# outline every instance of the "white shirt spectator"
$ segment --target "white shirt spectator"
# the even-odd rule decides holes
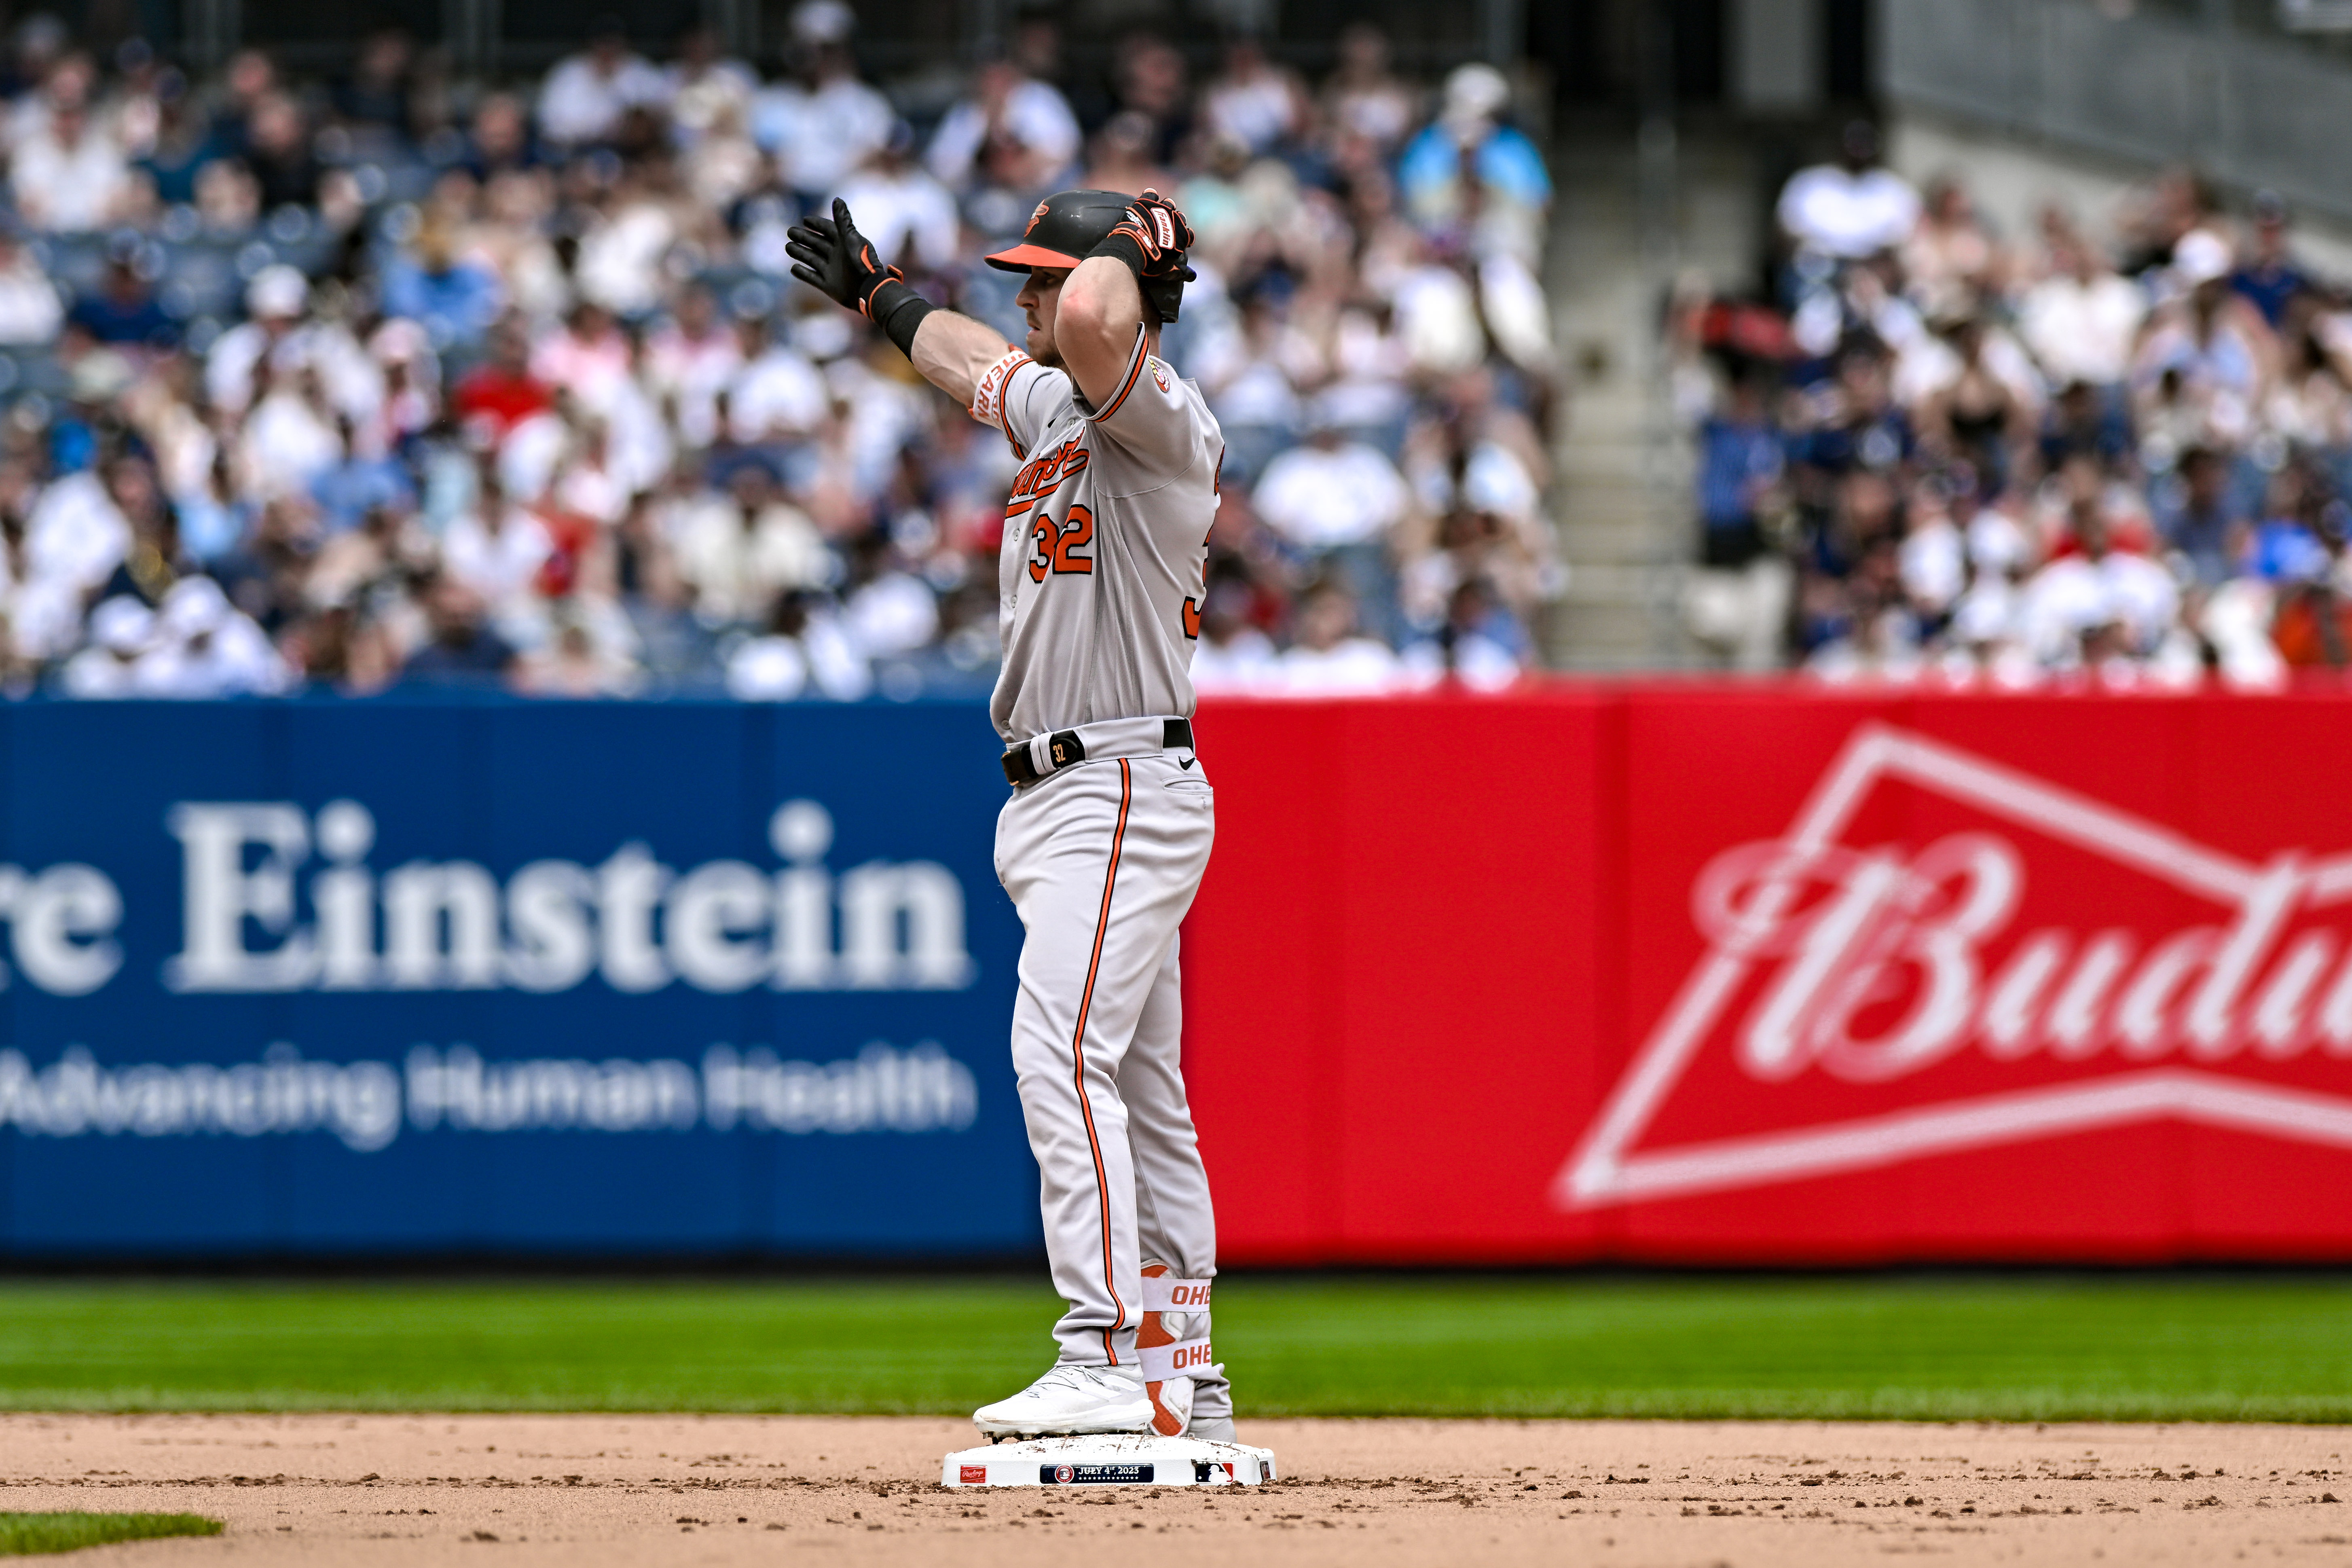
[[[1777,205],[1780,226],[1804,247],[1841,259],[1861,259],[1903,244],[1916,226],[1921,205],[1917,193],[1903,179],[1885,168],[1871,167],[1856,173],[1840,164],[1819,164],[1801,171],[1790,180]]]
[[[760,85],[756,72],[741,60],[721,58],[700,63],[676,62],[665,69],[665,96],[671,108],[672,123],[681,141],[693,145],[722,121],[734,120],[748,123],[751,103]]]
[[[76,654],[63,668],[62,681],[68,694],[79,699],[118,699],[136,695],[135,666],[154,637],[156,616],[135,597],[122,595],[104,601],[94,609],[90,617],[91,646]]]
[[[821,585],[833,574],[832,559],[812,521],[796,508],[779,502],[763,505],[747,526],[742,508],[730,498],[715,495],[690,509],[680,522],[675,544],[678,574],[697,590],[697,615],[713,626],[758,620],[777,594],[786,589]]]
[[[28,346],[48,343],[57,337],[64,320],[63,307],[55,285],[27,250],[15,245],[0,242],[0,345]]]
[[[661,264],[678,231],[668,208],[654,201],[633,201],[582,236],[574,270],[575,282],[583,297],[625,317],[643,314],[660,303],[666,280]]]
[[[293,387],[275,387],[253,407],[239,435],[237,451],[241,476],[251,493],[266,500],[306,494],[316,477],[341,461],[345,454],[341,437],[316,404]]]
[[[1915,523],[1899,546],[1899,569],[1903,584],[1915,605],[1930,611],[1940,611],[1953,605],[1967,584],[1965,538],[1948,514],[1939,511],[1928,514]]]
[[[495,523],[472,511],[453,520],[441,541],[444,569],[480,596],[495,616],[506,619],[530,602],[539,573],[554,552],[553,542],[541,521],[521,507],[505,506],[495,514]]]
[[[730,658],[725,673],[729,695],[744,701],[785,701],[803,696],[813,683],[819,694],[837,700],[856,701],[872,690],[871,667],[834,616],[814,616],[797,637],[772,633],[748,640]]]
[[[1309,445],[1286,450],[1268,464],[1253,499],[1261,520],[1296,546],[1314,550],[1380,541],[1406,513],[1410,497],[1404,480],[1392,463],[1374,447],[1353,442],[1333,446]]]
[[[835,192],[854,169],[887,142],[896,115],[886,97],[855,78],[844,75],[827,80],[812,90],[788,80],[764,89],[755,100],[751,125],[755,142],[775,158],[786,187],[807,195],[824,195]]]
[[[730,388],[730,420],[731,433],[738,441],[755,442],[779,436],[803,436],[815,430],[830,412],[831,400],[824,378],[806,358],[790,347],[774,344],[743,368]]]
[[[16,149],[10,164],[10,186],[19,211],[30,226],[47,232],[84,232],[100,228],[118,217],[131,192],[130,171],[121,151],[110,135],[76,116],[69,121],[62,118]]]
[[[1450,268],[1433,264],[1411,268],[1399,278],[1393,299],[1396,331],[1412,367],[1433,374],[1452,374],[1475,369],[1486,356],[1486,336],[1479,319],[1475,295],[1466,279]]]
[[[2007,511],[1989,507],[1980,509],[1971,517],[1965,530],[1969,560],[1979,574],[2019,572],[2031,563],[2035,550],[2024,525]]]
[[[1415,462],[1412,485],[1424,511],[1439,515],[1458,506],[1517,521],[1535,520],[1540,499],[1539,489],[1520,456],[1500,441],[1482,438],[1470,447],[1458,485],[1449,462]]]
[[[1058,168],[1076,158],[1082,142],[1081,129],[1060,92],[1046,83],[1024,77],[1008,89],[996,127],[1043,163]],[[963,188],[973,175],[973,165],[992,130],[990,110],[981,100],[968,97],[951,108],[936,131],[925,160],[931,173],[952,188]]]
[[[292,673],[257,623],[232,606],[218,584],[207,576],[184,577],[166,594],[155,619],[156,641],[134,666],[133,683],[137,695],[184,700],[205,700],[235,695],[270,695],[283,692],[292,684]]]
[[[673,322],[654,333],[645,347],[646,375],[654,392],[671,400],[679,436],[689,448],[708,447],[718,435],[716,400],[741,374],[744,363],[737,335],[719,324],[698,335],[691,335]]]
[[[2029,289],[2020,309],[2019,331],[2054,388],[2079,382],[2098,387],[2121,384],[2129,374],[2135,340],[2147,313],[2147,299],[2137,285],[2112,272],[2101,270],[2085,281],[2069,273],[2055,274]]]
[[[1411,347],[1392,331],[1385,331],[1370,312],[1354,309],[1341,310],[1333,330],[1331,361],[1334,378],[1316,397],[1320,416],[1336,424],[1363,427],[1402,423],[1409,413],[1412,396],[1405,382],[1412,365]]]
[[[1283,654],[1271,689],[1286,696],[1310,697],[1375,694],[1392,690],[1404,683],[1406,672],[1398,656],[1384,644],[1368,637],[1349,637],[1326,651],[1299,645]]]
[[[1269,637],[1256,628],[1244,624],[1221,644],[1204,634],[1196,646],[1190,673],[1194,690],[1199,694],[1261,692],[1279,685],[1281,659]]]
[[[2152,650],[2176,621],[2179,604],[2179,589],[2168,571],[2145,556],[2112,551],[2096,562],[2083,556],[2063,557],[2044,566],[2025,584],[2020,626],[2030,647],[2045,664],[2063,668],[2079,658],[2081,634],[2106,625],[2122,625],[2136,647]]]
[[[562,59],[545,78],[536,111],[541,133],[551,141],[568,146],[598,141],[610,136],[631,109],[665,103],[670,86],[664,74],[640,57],[622,51],[607,53],[593,50]]]
[[[885,572],[852,593],[845,607],[847,632],[854,644],[872,658],[882,658],[911,652],[931,642],[939,628],[938,598],[922,581],[904,572]]]
[[[1298,128],[1306,103],[1297,82],[1287,72],[1255,58],[1244,75],[1226,75],[1211,83],[1203,94],[1202,108],[1212,132],[1238,139],[1255,154],[1265,153]]]
[[[1523,673],[1523,667],[1514,652],[1485,635],[1474,632],[1459,636],[1451,651],[1450,674],[1471,690],[1489,692],[1504,690],[1517,681]],[[1449,672],[1448,652],[1435,638],[1425,638],[1409,645],[1399,657],[1405,685],[1420,689],[1440,683]]]
[[[877,163],[862,170],[842,185],[840,194],[856,214],[857,226],[885,262],[939,271],[956,260],[961,222],[953,197],[940,183],[918,167],[891,169]]]
[[[276,335],[259,321],[247,321],[221,333],[206,358],[205,369],[206,397],[217,410],[243,414],[252,399],[256,369],[266,353],[275,377],[284,382],[309,369],[319,375],[330,406],[363,426],[373,420],[381,409],[385,388],[382,369],[348,331],[337,323],[312,322]]]

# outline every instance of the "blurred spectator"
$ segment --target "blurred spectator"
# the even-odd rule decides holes
[[[1781,500],[1785,462],[1780,433],[1769,419],[1763,377],[1744,366],[1731,381],[1728,406],[1704,418],[1699,429],[1698,503],[1701,527],[1699,575],[1693,586],[1688,608],[1694,635],[1743,670],[1766,670],[1777,666],[1791,584],[1789,563],[1775,549],[1767,521]]]
[[[68,318],[72,326],[97,343],[133,350],[163,351],[176,344],[179,326],[158,301],[154,291],[142,273],[142,248],[136,240],[110,245],[105,272],[99,290],[79,298]],[[28,300],[31,318],[38,318],[40,300],[37,296]],[[54,307],[55,289],[44,288],[49,303]],[[9,314],[5,300],[0,300],[0,320]],[[0,288],[5,288],[5,273],[0,273]],[[53,321],[46,338],[57,331]]]
[[[459,254],[459,237],[450,220],[436,209],[428,208],[418,223],[411,246],[386,263],[382,282],[382,304],[386,314],[415,321],[425,328],[436,350],[478,348],[504,307],[503,289],[493,268]]]
[[[272,92],[255,104],[246,123],[242,159],[257,187],[260,205],[266,212],[287,206],[309,206],[318,202],[320,186],[320,170],[312,151],[302,108],[289,95]]]
[[[1270,61],[1257,39],[1244,35],[1228,44],[1222,71],[1204,87],[1202,97],[1203,118],[1210,133],[1234,137],[1255,157],[1302,142],[1312,110],[1304,86],[1293,72]]]
[[[719,36],[708,26],[696,26],[680,37],[677,61],[667,69],[664,97],[669,107],[674,135],[682,146],[695,149],[714,134],[748,126],[760,79],[745,62],[721,55]]]
[[[2288,246],[2289,214],[2284,201],[2273,192],[2263,191],[2255,198],[2252,226],[2252,241],[2245,258],[2230,278],[2232,290],[2252,302],[2271,329],[2280,329],[2291,306],[2314,285],[2292,258]]]
[[[848,6],[838,0],[805,0],[791,13],[792,40],[800,63],[793,78],[761,90],[752,108],[751,128],[758,144],[773,156],[785,186],[805,206],[814,207],[836,190],[846,174],[887,141],[898,116],[886,98],[857,78],[849,45],[856,20]]]
[[[1906,181],[1880,164],[1879,139],[1875,127],[1862,120],[1848,123],[1840,140],[1838,161],[1805,168],[1791,178],[1779,198],[1777,213],[1781,228],[1801,254],[1809,252],[1840,261],[1860,259],[1897,247],[1911,237],[1922,213],[1919,195]]]
[[[1001,58],[981,67],[972,94],[952,105],[935,133],[925,159],[930,173],[947,186],[961,188],[976,178],[1013,194],[1047,192],[1075,163],[1082,140],[1079,127],[1062,95],[1052,85],[1025,76],[1014,60]]]
[[[1358,139],[1381,156],[1393,153],[1412,130],[1418,116],[1421,94],[1391,70],[1388,38],[1375,26],[1359,20],[1343,28],[1339,38],[1339,63],[1323,89],[1324,112],[1332,132],[1340,138]]]
[[[28,226],[42,232],[86,232],[102,227],[128,215],[133,195],[130,169],[121,147],[106,129],[91,125],[87,107],[78,103],[57,104],[43,122],[16,144],[9,163],[9,189],[17,211]]]
[[[1278,681],[1279,658],[1272,639],[1247,620],[1252,594],[1244,584],[1228,580],[1210,583],[1203,604],[1201,628],[1191,672],[1196,690],[1203,694],[1272,690]]]
[[[0,227],[0,346],[15,347],[45,344],[56,339],[65,314],[56,286],[36,258],[4,227]]]
[[[787,79],[766,81],[697,27],[659,65],[633,52],[611,18],[540,82],[474,95],[398,27],[376,28],[321,81],[282,73],[264,50],[239,49],[213,79],[191,80],[137,45],[94,60],[48,22],[26,30],[33,68],[6,105],[14,228],[0,220],[0,338],[16,375],[0,378],[0,670],[76,695],[195,696],[457,682],[558,699],[687,691],[778,700],[983,690],[993,678],[1003,497],[1020,459],[915,378],[866,321],[789,282],[783,230],[837,195],[919,286],[1018,332],[1007,280],[978,264],[1059,183],[1182,191],[1202,236],[1170,358],[1207,391],[1228,437],[1199,640],[1201,687],[1277,693],[1507,683],[1532,663],[1537,622],[1565,583],[1545,504],[1558,374],[1539,270],[1551,184],[1496,71],[1456,69],[1441,93],[1396,69],[1379,31],[1350,26],[1336,72],[1311,82],[1273,43],[1234,37],[1203,84],[1168,39],[1122,37],[1100,80],[1066,67],[1050,21],[1018,20],[1005,54],[968,73],[892,82],[923,141],[859,69],[849,7],[812,0],[791,11]],[[2300,362],[2292,394],[2310,429],[2331,428],[2326,374]],[[2306,338],[2325,364],[2334,328],[2315,319]],[[1879,404],[1832,428],[1895,418]]]
[[[1372,694],[1393,689],[1402,679],[1402,664],[1387,644],[1357,632],[1357,603],[1342,585],[1328,582],[1310,590],[1301,602],[1295,642],[1281,657],[1270,688],[1282,695],[1305,697]]]
[[[2246,543],[2247,520],[2237,510],[2230,491],[2230,473],[2221,454],[2200,445],[2181,453],[2175,481],[2157,487],[2158,524],[2165,543],[2184,557],[2198,581],[2210,585],[2229,577]]]
[[[541,87],[536,106],[540,135],[560,147],[577,147],[613,140],[632,110],[661,104],[667,99],[668,84],[659,71],[629,48],[625,27],[617,16],[607,16],[593,22],[588,49],[558,62]]]
[[[2051,274],[2027,290],[2021,305],[2019,332],[2051,382],[2059,386],[2079,383],[2106,396],[2119,391],[2128,375],[2135,340],[2148,308],[2143,291],[2111,269],[2096,248],[2076,234],[2059,213],[2048,218],[2053,264]]]
[[[452,574],[444,574],[432,581],[424,598],[430,640],[405,661],[402,678],[413,683],[438,686],[493,685],[510,671],[517,659],[516,650],[488,626],[485,602],[477,591]]]
[[[1346,438],[1345,433],[1327,421],[1318,424],[1307,443],[1282,453],[1268,464],[1255,488],[1254,500],[1258,518],[1315,571],[1333,571],[1349,590],[1349,619],[1352,626],[1367,596],[1372,600],[1376,625],[1385,631],[1393,616],[1388,571],[1394,534],[1408,514],[1413,497],[1394,463],[1374,447]]]
[[[1678,403],[1690,416],[1703,547],[1685,600],[1695,637],[1727,660],[1755,668],[1794,659],[1825,679],[2178,688],[2206,679],[2267,689],[2298,668],[2343,668],[2344,486],[2352,480],[2352,322],[2338,291],[2292,258],[2284,205],[2260,195],[2241,230],[2193,172],[2168,170],[2117,214],[2114,252],[2063,210],[2043,212],[2036,251],[2010,247],[1976,219],[1958,181],[1940,179],[1917,210],[1858,138],[1839,164],[1801,171],[1783,192],[1780,210],[1798,251],[1785,322],[1761,305],[1694,296],[1671,311]],[[1759,575],[1794,574],[1784,634]]]
[[[1440,117],[1411,141],[1402,156],[1397,175],[1406,212],[1424,231],[1486,252],[1500,251],[1529,260],[1541,253],[1544,221],[1553,189],[1540,153],[1523,133],[1501,121],[1511,98],[1507,80],[1491,66],[1474,64],[1458,67],[1446,80]]]
[[[903,121],[894,121],[887,139],[841,187],[840,194],[856,216],[858,230],[870,239],[884,260],[919,273],[940,273],[950,268],[957,259],[960,233],[956,204],[950,191],[914,160],[914,133]]]

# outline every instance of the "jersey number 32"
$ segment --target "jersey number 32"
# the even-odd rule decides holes
[[[1049,572],[1055,574],[1091,574],[1094,563],[1090,552],[1095,522],[1089,509],[1082,504],[1072,504],[1066,523],[1058,524],[1053,517],[1041,512],[1032,524],[1027,570],[1034,582],[1043,583]]]

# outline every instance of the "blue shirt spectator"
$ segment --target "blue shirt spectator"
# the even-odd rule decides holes
[[[386,315],[412,319],[425,327],[436,349],[478,347],[504,307],[504,289],[493,268],[456,255],[455,237],[442,223],[428,218],[418,228],[412,253],[395,255],[383,269],[382,301]]]
[[[139,277],[133,257],[120,253],[110,261],[101,289],[77,300],[68,315],[68,322],[102,344],[165,350],[176,344],[180,335],[178,323],[163,310],[146,283]]]
[[[1765,493],[1780,480],[1786,465],[1781,435],[1767,416],[1759,391],[1751,381],[1735,383],[1730,407],[1704,420],[1697,432],[1698,501],[1703,526],[1702,558],[1708,565],[1736,566],[1761,552],[1764,543],[1758,507]]]

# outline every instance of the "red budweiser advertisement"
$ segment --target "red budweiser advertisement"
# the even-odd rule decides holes
[[[1553,688],[1513,698],[1211,705],[1199,730],[1219,800],[1217,853],[1186,933],[1189,1068],[1230,1260],[1852,1262],[1901,1259],[2347,1258],[2352,1245],[2352,698],[1845,697],[1800,688]]]

